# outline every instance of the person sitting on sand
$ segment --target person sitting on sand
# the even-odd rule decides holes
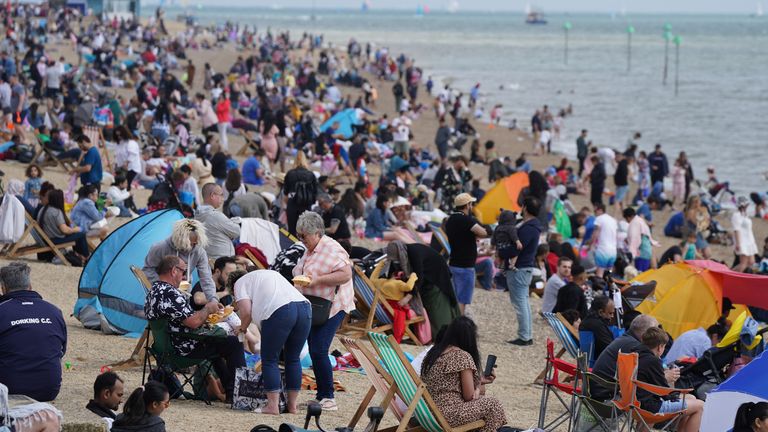
[[[0,287],[2,291],[0,298],[0,363],[0,382],[7,386],[10,393],[28,396],[38,401],[52,401],[58,396],[62,380],[61,360],[66,352],[67,344],[67,332],[62,312],[54,305],[43,300],[40,294],[32,290],[30,282],[31,267],[22,262],[13,262],[0,269]]]
[[[208,338],[202,340],[185,337],[181,334],[191,334],[203,325],[210,314],[220,312],[220,303],[216,300],[210,300],[202,310],[196,312],[192,309],[189,297],[178,289],[180,284],[188,275],[187,263],[175,255],[165,255],[157,266],[157,279],[148,293],[144,308],[147,320],[166,320],[171,337],[171,344],[176,354],[188,358],[208,358],[213,352],[219,356],[213,363],[213,367],[220,378],[226,393],[227,399],[231,399],[234,387],[234,377],[236,369],[245,366],[243,346],[236,336]]]
[[[92,398],[85,407],[87,409],[101,418],[106,422],[108,431],[111,427],[113,422],[117,416],[116,412],[123,400],[124,392],[124,381],[114,372],[108,371],[97,376],[93,386],[94,393]]]
[[[459,317],[448,326],[442,339],[426,354],[421,367],[421,377],[437,406],[452,427],[483,419],[485,423],[480,432],[495,432],[507,422],[502,404],[498,399],[485,395],[485,386],[494,382],[495,374],[488,376],[481,376],[480,355],[477,344],[477,328],[474,322],[466,317]]]
[[[166,432],[165,423],[160,416],[170,405],[170,397],[168,389],[164,384],[156,381],[148,381],[145,385],[137,388],[132,392],[125,404],[123,412],[115,420],[111,429],[112,432],[131,432],[135,431],[148,432]]]

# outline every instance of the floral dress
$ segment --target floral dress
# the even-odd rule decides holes
[[[472,174],[467,168],[458,173],[452,166],[445,175],[440,186],[442,190],[442,200],[440,208],[449,213],[454,207],[453,202],[455,197],[464,191],[464,185],[469,184],[472,179]]]
[[[473,371],[475,386],[480,385],[480,377],[473,359],[468,352],[458,349],[452,349],[444,352],[422,378],[430,394],[443,415],[451,426],[455,427],[479,420],[485,420],[484,428],[478,429],[482,432],[495,432],[507,423],[503,407],[500,401],[493,397],[483,396],[468,402],[463,399],[461,384],[461,371],[468,369]]]

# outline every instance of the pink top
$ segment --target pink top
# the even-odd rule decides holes
[[[299,260],[293,271],[293,276],[304,275],[308,276],[329,274],[347,267],[351,269],[352,264],[347,253],[339,243],[327,236],[322,236],[313,252],[307,251]],[[333,301],[329,317],[333,317],[340,311],[350,312],[355,309],[354,300],[354,291],[351,277],[348,281],[339,286],[338,292],[334,294],[337,286],[320,286],[309,288],[299,288],[302,294],[324,298]]]

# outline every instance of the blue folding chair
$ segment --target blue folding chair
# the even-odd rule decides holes
[[[554,358],[560,358],[566,352],[576,360],[579,354],[579,334],[560,313],[542,312],[542,314],[548,324],[553,330],[562,347]],[[535,385],[542,383],[546,373],[546,367],[537,377],[534,381]]]
[[[595,345],[594,334],[592,331],[585,331],[579,330],[579,351],[585,355],[588,362],[589,368],[592,368],[596,359],[594,355],[595,354],[594,349]]]

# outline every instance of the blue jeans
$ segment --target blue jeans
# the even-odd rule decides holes
[[[298,391],[301,387],[302,374],[300,360],[300,354],[309,334],[311,326],[311,307],[309,303],[305,302],[293,302],[280,307],[267,319],[261,322],[262,339],[261,344],[262,368],[266,392],[276,392],[281,391],[281,382],[278,362],[281,351],[285,350],[285,371],[286,391]]]
[[[475,263],[475,270],[477,279],[483,289],[487,290],[491,290],[493,287],[494,273],[494,269],[493,260],[490,258],[485,258],[480,260]]]
[[[454,288],[458,302],[465,305],[471,304],[475,281],[475,267],[459,267],[449,266],[453,280]]]
[[[51,238],[51,241],[55,244],[60,244],[74,241],[75,245],[73,246],[73,250],[81,255],[85,257],[89,257],[90,253],[86,237],[86,233],[82,232],[70,234],[60,238]]]
[[[532,339],[532,332],[531,313],[529,301],[529,288],[532,278],[533,268],[519,268],[515,270],[507,270],[506,274],[509,291],[510,299],[517,315],[518,327],[518,338],[528,341]]]
[[[333,370],[328,356],[331,343],[347,312],[341,311],[332,317],[323,325],[312,327],[308,337],[309,353],[311,358],[317,385],[317,391],[316,400],[334,399]]]

